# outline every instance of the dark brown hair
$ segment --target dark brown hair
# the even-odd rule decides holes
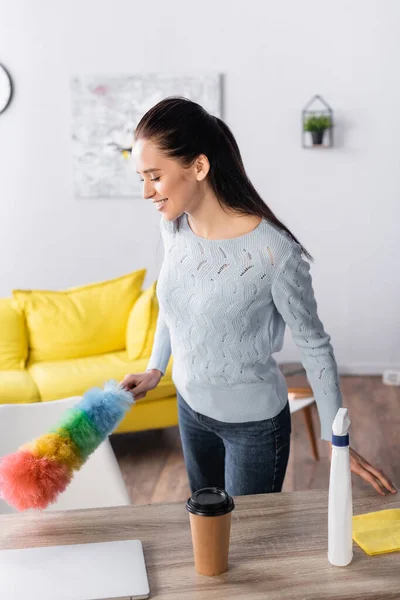
[[[314,261],[312,257],[291,232],[274,214],[262,199],[250,181],[246,173],[238,145],[229,127],[220,119],[211,115],[200,105],[187,99],[179,97],[171,97],[163,100],[150,109],[139,122],[135,132],[135,140],[141,138],[153,140],[168,157],[179,159],[184,166],[190,166],[200,154],[206,155],[210,163],[209,181],[221,206],[232,210],[237,213],[249,215],[256,215],[267,220],[279,228],[287,232],[292,239],[300,245],[302,251],[309,260]]]

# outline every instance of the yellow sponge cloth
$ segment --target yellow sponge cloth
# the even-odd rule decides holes
[[[353,539],[368,555],[372,555],[398,551],[400,550],[400,509],[388,509],[380,511],[359,515],[353,517]]]

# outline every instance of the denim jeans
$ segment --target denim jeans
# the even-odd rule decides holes
[[[288,462],[290,448],[291,418],[288,403],[276,417],[261,421],[238,423],[227,423],[218,421],[193,411],[178,392],[179,427],[185,463],[191,490],[193,492],[204,487],[215,486],[224,488],[229,494],[233,496],[277,492],[281,492]]]

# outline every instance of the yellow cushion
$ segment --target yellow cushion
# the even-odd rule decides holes
[[[126,415],[115,431],[115,433],[120,433],[140,431],[152,429],[162,429],[178,425],[178,415],[176,393],[172,396],[159,399],[153,400],[150,402],[146,401],[148,396],[143,400],[138,401]]]
[[[126,351],[124,351],[115,353],[63,361],[36,363],[29,367],[29,371],[38,388],[43,402],[82,394],[92,386],[101,386],[106,381],[110,379],[122,380],[127,373],[145,372],[148,360],[129,361]],[[172,363],[172,358],[166,373],[157,388],[148,393],[145,400],[150,400],[170,396],[176,393],[171,377]]]
[[[12,293],[25,313],[29,335],[30,362],[54,361],[94,355],[117,351],[125,348],[126,327],[130,311],[139,296],[146,271],[144,269],[121,277],[103,282],[74,288],[64,291],[27,291],[17,290]]]
[[[24,369],[26,358],[27,360],[28,349],[27,334],[25,324],[24,315],[15,301],[11,298],[0,299],[0,370],[17,370]]]
[[[159,307],[156,292],[156,280],[147,290],[143,292],[131,310],[128,322],[126,336],[126,349],[130,360],[134,360],[150,357],[152,349],[157,321]]]
[[[40,400],[37,388],[33,380],[27,371],[17,370],[9,370],[7,371],[0,371],[0,404],[15,403],[29,403],[36,402]]]

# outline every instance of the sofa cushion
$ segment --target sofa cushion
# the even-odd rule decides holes
[[[0,404],[23,403],[30,403],[40,401],[39,392],[33,380],[28,371],[18,370],[10,370],[6,371],[0,371]]]
[[[131,310],[126,331],[126,349],[130,360],[134,360],[150,357],[153,345],[159,307],[156,292],[156,281],[148,289],[143,292]]]
[[[126,342],[126,328],[130,311],[139,296],[146,271],[140,270],[118,278],[62,291],[27,291],[17,290],[12,293],[25,313],[29,335],[30,362],[52,361],[97,355],[124,349]]]
[[[24,369],[28,351],[28,345],[27,334],[24,315],[20,309],[17,302],[11,298],[2,298],[0,301],[0,370],[19,370]]]
[[[129,361],[128,354],[124,351],[115,353],[98,356],[87,357],[64,361],[35,363],[29,367],[29,372],[37,385],[42,401],[49,401],[83,394],[88,389],[94,386],[102,386],[104,382],[110,379],[121,381],[127,373],[145,372],[149,360],[143,359],[135,361]],[[156,388],[148,393],[145,400],[150,400],[174,395],[176,391],[171,379],[172,363],[171,359],[166,373]]]

